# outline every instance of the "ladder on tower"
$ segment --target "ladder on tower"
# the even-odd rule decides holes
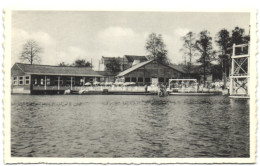
[[[249,48],[249,44],[241,44],[239,45],[233,44],[233,50],[231,60],[232,64],[231,65],[230,84],[230,97],[237,98],[250,98],[250,85],[249,87],[250,79],[249,71],[250,67],[250,59]]]

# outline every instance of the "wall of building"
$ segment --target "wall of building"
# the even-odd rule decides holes
[[[151,83],[151,78],[158,78],[158,81],[167,83],[170,78],[182,78],[184,77],[182,73],[172,68],[162,64],[155,62],[156,63],[152,62],[148,64],[135,70],[124,76],[125,82],[129,82],[146,83]]]

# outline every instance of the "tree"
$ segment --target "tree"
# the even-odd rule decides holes
[[[66,66],[70,66],[71,65],[64,63],[66,62],[62,62],[57,65],[59,66],[64,66],[62,67]]]
[[[239,44],[246,44],[250,41],[250,37],[249,35],[245,35],[245,30],[241,28],[237,27],[236,26],[234,30],[232,30],[231,42],[232,46],[234,44],[238,45]],[[241,50],[240,48],[236,48],[236,53],[237,55],[242,54],[247,54],[248,50],[248,48]]]
[[[182,39],[184,43],[183,44],[183,48],[179,51],[182,51],[184,54],[185,63],[185,67],[184,69],[188,72],[186,73],[190,73],[192,69],[192,58],[195,54],[195,33],[191,32],[189,32],[183,37],[182,38]],[[188,63],[186,59],[187,58],[188,55]]]
[[[121,71],[121,68],[120,70],[121,65],[118,58],[113,58],[109,61],[111,62],[106,64],[106,68],[107,70],[113,72],[111,73],[116,73]]]
[[[89,67],[93,68],[93,65],[89,62],[83,59],[79,59],[75,60],[75,62],[70,66],[81,67]]]
[[[208,31],[204,30],[205,31],[200,32],[199,36],[199,40],[196,40],[195,47],[198,51],[200,54],[200,58],[196,61],[202,64],[201,65],[200,67],[203,69],[203,75],[204,85],[206,82],[206,75],[212,71],[210,71],[211,67],[211,63],[214,59],[215,51],[213,51],[212,42],[212,38],[210,37],[210,33]]]
[[[39,55],[42,51],[42,50],[39,46],[36,41],[32,40],[28,40],[23,46],[23,50],[22,50],[20,58],[22,61],[26,61],[30,63],[30,64],[34,64],[36,62],[40,62],[41,59]]]
[[[238,45],[239,44],[247,44],[250,40],[250,39],[249,35],[245,35],[245,30],[241,28],[237,27],[235,27],[233,31],[232,29],[231,43],[234,44]]]
[[[229,74],[229,70],[231,63],[231,56],[230,58],[231,50],[231,46],[232,46],[231,42],[231,38],[228,31],[225,29],[221,29],[217,34],[216,39],[217,40],[215,40],[220,49],[219,52],[219,57],[221,61],[222,73],[222,80],[224,81],[224,85],[225,89],[226,87],[227,78]]]
[[[148,58],[157,60],[157,61],[165,63],[169,63],[169,58],[168,60],[167,55],[168,51],[166,50],[166,46],[163,41],[162,35],[160,34],[158,35],[154,33],[151,33],[148,37],[145,47],[146,49],[150,54],[148,57]]]

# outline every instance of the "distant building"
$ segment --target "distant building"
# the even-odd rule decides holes
[[[99,63],[99,71],[108,71],[107,66],[106,68],[107,64],[111,63],[112,60],[115,59],[120,63],[120,71],[123,71],[127,69],[132,67],[133,65],[146,61],[148,61],[148,58],[145,56],[129,55],[125,55],[122,57],[104,57],[103,55]]]
[[[169,79],[176,78],[185,78],[186,75],[184,71],[169,65],[159,62],[155,60],[150,60],[148,61],[142,62],[132,66],[132,67],[126,70],[121,72],[116,76],[119,81],[124,82],[134,82],[140,85],[146,84],[150,84],[155,80],[156,80],[161,83],[168,83]]]
[[[62,92],[67,89],[72,89],[83,85],[87,82],[99,81],[102,76],[93,70],[89,67],[63,67],[59,66],[39,65],[35,65],[19,63],[15,63],[11,69],[11,74],[12,82],[11,89],[12,93],[25,93],[30,94],[48,92],[54,92],[52,93]]]

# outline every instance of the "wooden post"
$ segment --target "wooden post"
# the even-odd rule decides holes
[[[60,90],[60,76],[58,76],[58,90]]]
[[[47,80],[45,75],[45,91],[47,88]]]
[[[234,63],[235,65],[234,60],[236,59],[232,58],[233,57],[235,56],[235,49],[236,47],[235,46],[237,45],[233,44],[233,50],[231,60],[232,60],[231,70],[230,85],[230,95],[233,95],[233,90],[234,86],[233,88],[234,78],[232,77],[234,74]]]
[[[73,84],[72,81],[72,75],[71,77],[71,91],[72,89]]]
[[[249,54],[248,59],[248,64],[247,77],[248,75],[247,80],[247,95],[250,96],[250,77],[251,79],[250,74],[250,45],[248,42],[248,56]]]

